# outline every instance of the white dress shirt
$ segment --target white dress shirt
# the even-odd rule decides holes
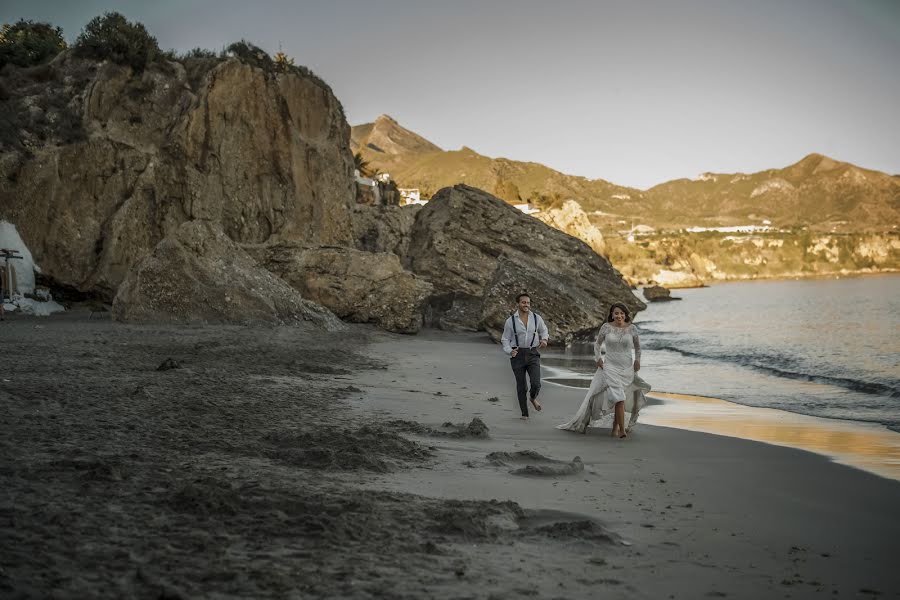
[[[549,332],[542,318],[538,315],[530,311],[527,314],[527,324],[520,319],[519,310],[506,319],[501,340],[504,352],[510,354],[514,347],[525,348],[536,348],[541,342],[549,339]]]

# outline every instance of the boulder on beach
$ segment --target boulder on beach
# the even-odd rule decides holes
[[[137,263],[127,275],[119,288],[113,303],[113,315],[117,320],[134,322],[281,323],[308,321],[329,330],[339,330],[344,326],[331,312],[319,305],[306,300],[283,280],[263,268],[245,251],[228,237],[217,224],[207,221],[191,221],[181,225],[177,230],[157,244],[152,253]]]
[[[486,329],[494,340],[499,339],[504,318],[513,310],[516,293],[525,292],[532,294],[532,302],[547,322],[552,342],[563,342],[575,335],[597,328],[603,323],[610,303],[622,302],[634,312],[646,308],[608,261],[595,253],[587,244],[524,214],[508,204],[484,191],[464,185],[456,185],[439,191],[417,215],[404,261],[408,268],[435,285],[429,307],[431,323],[447,328]]]
[[[267,269],[279,275],[305,298],[325,306],[340,317],[352,322],[371,322],[386,330],[401,333],[416,333],[421,328],[424,301],[433,290],[433,285],[404,269],[395,254],[380,252],[366,252],[350,248],[333,246],[309,247],[281,244],[252,251]]]

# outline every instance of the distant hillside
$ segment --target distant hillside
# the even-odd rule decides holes
[[[717,226],[757,223],[767,220],[777,227],[809,227],[814,230],[844,232],[889,231],[900,222],[900,177],[862,168],[817,154],[812,154],[783,169],[771,169],[756,173],[706,173],[695,179],[673,180],[644,191],[607,182],[563,174],[540,164],[486,157],[467,147],[454,151],[444,151],[421,136],[400,126],[394,119],[383,115],[373,123],[352,127],[351,146],[362,154],[370,165],[390,174],[403,187],[418,187],[427,198],[442,187],[463,183],[484,189],[509,202],[528,201],[543,206],[558,204],[567,199],[575,199],[603,230],[621,229],[621,220],[640,222],[659,228],[680,228],[694,225]]]
[[[400,126],[397,122],[387,115],[380,115],[374,123],[361,125],[353,128],[351,135],[351,149],[354,153],[363,149],[380,157],[381,161],[388,161],[400,158],[410,158],[433,152],[442,152],[441,148],[418,135]]]

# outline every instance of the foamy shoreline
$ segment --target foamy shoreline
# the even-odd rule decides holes
[[[900,481],[900,434],[881,424],[820,417],[771,408],[751,406],[713,397],[658,391],[653,391],[648,396],[650,402],[641,415],[641,424],[674,427],[686,430],[720,435],[809,451],[829,458],[841,464],[857,468],[893,480]],[[584,392],[582,388],[555,381],[551,385]]]

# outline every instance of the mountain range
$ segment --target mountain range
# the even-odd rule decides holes
[[[696,178],[671,180],[643,191],[603,180],[565,174],[540,164],[485,156],[468,147],[447,151],[405,127],[389,116],[381,115],[373,122],[351,128],[351,149],[361,154],[371,168],[388,173],[402,187],[419,189],[425,198],[442,188],[462,183],[485,190],[510,203],[529,202],[543,208],[557,206],[569,199],[577,201],[601,230],[622,229],[622,221],[643,223],[659,229],[674,229],[696,226],[714,227],[770,223],[773,227],[810,229],[825,232],[889,232],[900,222],[900,178],[813,153],[788,166],[751,173],[705,173]]]

